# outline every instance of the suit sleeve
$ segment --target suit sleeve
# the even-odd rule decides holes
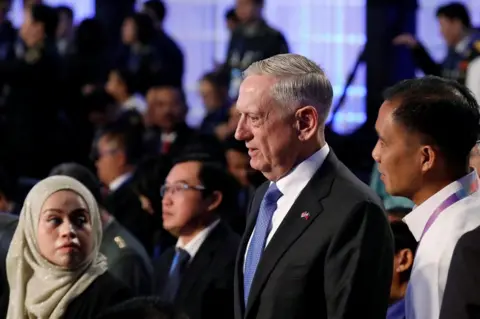
[[[359,318],[382,319],[386,317],[393,267],[393,243],[391,231],[385,214],[379,205],[371,202],[364,202],[357,205],[347,219],[343,222],[333,238],[327,253],[325,263],[324,286],[326,298],[328,318],[332,319]]]
[[[426,75],[430,75],[441,76],[442,72],[442,66],[434,61],[426,49],[423,45],[419,43],[412,51],[413,57],[416,64],[422,71]]]
[[[148,295],[152,293],[153,284],[152,283],[152,272],[146,266],[140,257],[126,252],[124,255],[113,263],[109,270],[115,277],[120,279],[125,284],[132,289],[136,296],[144,295]]]
[[[460,238],[455,248],[450,266],[440,314],[440,319],[467,319],[480,318],[480,296],[479,292],[480,282],[480,247],[478,244],[480,238],[473,233],[468,233]]]

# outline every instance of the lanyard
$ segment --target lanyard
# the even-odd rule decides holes
[[[459,201],[469,196],[478,190],[479,184],[476,171],[474,171],[467,176],[467,180],[461,186],[460,190],[452,194],[441,203],[435,210],[427,221],[419,241],[420,242],[426,233],[433,224],[440,214],[444,211],[449,207]]]

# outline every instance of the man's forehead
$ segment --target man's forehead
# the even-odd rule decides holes
[[[237,102],[237,109],[244,109],[251,105],[254,100],[255,104],[259,103],[260,99],[266,99],[272,87],[277,80],[271,76],[259,75],[253,75],[248,77],[241,83],[239,95]]]

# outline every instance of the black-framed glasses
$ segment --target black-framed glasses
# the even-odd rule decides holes
[[[203,185],[192,186],[185,183],[176,183],[174,184],[168,185],[166,184],[162,185],[160,189],[160,193],[161,197],[163,197],[168,193],[173,194],[188,190],[192,190],[203,191],[206,189]]]

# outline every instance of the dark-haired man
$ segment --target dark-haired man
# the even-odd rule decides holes
[[[394,250],[395,254],[393,263],[394,267],[390,296],[389,307],[387,313],[387,319],[405,319],[405,302],[404,300],[413,265],[415,254],[418,244],[408,227],[403,221],[393,221],[391,224],[392,232],[394,236]]]
[[[480,72],[470,72],[470,65],[480,63],[480,33],[472,27],[470,16],[465,5],[458,2],[453,2],[442,6],[437,9],[436,14],[440,27],[441,32],[447,46],[447,55],[441,63],[438,63],[433,60],[423,45],[410,34],[403,34],[394,39],[394,43],[406,45],[411,48],[418,66],[420,67],[425,74],[436,75],[456,80],[463,84],[466,84],[473,92],[480,92],[480,87],[476,88],[476,84],[480,85]],[[476,99],[480,99],[479,95]]]
[[[477,103],[472,95],[466,88],[455,81],[432,76],[426,78],[402,81],[385,92],[385,100],[379,111],[376,127],[379,138],[372,155],[378,165],[386,191],[392,195],[408,197],[416,204],[415,209],[404,218],[416,239],[420,241],[406,298],[406,315],[408,319],[438,319],[451,258],[455,244],[460,236],[480,225],[480,194],[476,172],[469,170],[468,163],[470,151],[476,142],[480,117]]]
[[[221,214],[230,214],[235,208],[237,194],[232,183],[233,179],[222,165],[212,162],[208,155],[192,154],[178,159],[169,173],[161,190],[162,197],[163,227],[178,239],[175,249],[170,247],[161,257],[155,267],[156,281],[156,291],[164,300],[172,302],[192,319],[209,318],[217,318],[228,319],[233,318],[233,283],[236,254],[240,239],[221,218]]]
[[[157,48],[159,56],[163,64],[161,69],[160,82],[165,85],[181,86],[184,72],[184,56],[182,51],[174,39],[168,34],[166,32],[164,28],[164,23],[168,10],[163,0],[148,0],[143,5],[143,12],[149,15],[152,19],[156,30],[156,34],[154,38],[155,44],[153,45]]]
[[[131,187],[131,178],[136,165],[141,158],[142,152],[142,137],[134,132],[130,132],[128,128],[113,124],[101,131],[96,147],[96,161],[97,173],[100,180],[109,189],[109,194],[106,199],[106,207],[119,222],[125,227],[142,243],[149,254],[153,253],[153,235],[155,228],[152,217],[147,212],[143,211],[140,200]]]
[[[232,99],[236,99],[242,78],[241,77],[241,72],[254,62],[271,57],[278,54],[287,53],[289,49],[287,42],[283,34],[279,31],[269,26],[262,16],[263,8],[265,4],[265,0],[236,0],[235,11],[240,24],[233,32],[228,47],[226,65],[231,77],[230,82],[229,94]]]

